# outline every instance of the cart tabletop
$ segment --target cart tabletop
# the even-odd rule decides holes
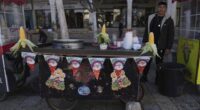
[[[52,45],[42,46],[37,47],[39,48],[34,48],[34,53],[41,54],[59,55],[76,56],[84,56],[88,57],[92,56],[105,57],[111,57],[109,56],[116,57],[121,57],[132,58],[134,56],[139,56],[141,55],[141,51],[140,50],[136,51],[132,50],[126,50],[122,48],[114,49],[100,50],[98,46],[88,45],[88,44],[83,46],[85,47],[81,49],[69,49],[53,48],[53,46]],[[30,50],[28,49],[24,49],[23,52],[30,52]],[[146,54],[144,55],[149,55],[147,54]]]

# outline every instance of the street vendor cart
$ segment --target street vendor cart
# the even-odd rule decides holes
[[[144,94],[144,92],[140,82],[140,77],[151,56],[140,56],[141,52],[140,51],[126,50],[120,48],[118,49],[99,50],[99,47],[94,46],[91,44],[84,44],[84,48],[78,49],[74,49],[58,48],[51,45],[34,49],[34,52],[29,51],[29,49],[23,50],[22,55],[24,58],[29,56],[32,54],[36,54],[37,58],[37,62],[39,63],[40,85],[41,90],[40,91],[41,96],[46,99],[47,103],[54,109],[59,110],[68,109],[72,109],[76,104],[78,100],[91,99],[102,100],[106,99],[107,100],[119,99],[126,103],[133,101],[140,101]]]

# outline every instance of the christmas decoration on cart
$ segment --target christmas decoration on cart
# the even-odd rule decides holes
[[[35,60],[36,54],[34,53],[26,52],[22,52],[21,55],[25,63],[26,62],[27,63],[30,70],[30,71],[34,71],[35,67]]]
[[[60,60],[60,57],[59,56],[49,55],[44,55],[45,61],[47,61],[47,63],[49,67],[51,75],[50,76],[46,82],[45,84],[50,88],[51,88],[62,91],[66,89],[65,88],[64,80],[66,76],[66,75],[61,68],[57,68],[59,60]]]
[[[80,57],[66,57],[67,60],[70,65],[69,67],[72,71],[73,78],[74,76],[76,80],[79,81],[80,79],[80,75],[79,70],[82,60],[82,58]]]
[[[62,69],[58,68],[54,71],[53,75],[52,73],[51,75],[47,81],[46,80],[46,84],[49,88],[53,88],[57,90],[64,91],[65,89],[64,78],[65,80],[66,75],[63,71]]]
[[[82,87],[81,85],[78,89],[78,94],[84,96],[86,96],[90,94],[91,92],[90,88],[88,86],[84,85]]]
[[[157,47],[155,43],[154,42],[154,34],[155,33],[151,32],[149,34],[149,39],[147,43],[146,42],[144,47],[142,47],[142,53],[140,54],[144,54],[148,52],[152,52],[154,57],[155,56],[161,57],[158,55],[157,48]]]
[[[92,68],[92,76],[94,76],[97,81],[99,78],[100,72],[103,67],[103,64],[105,60],[105,58],[88,58],[91,66]]]
[[[19,32],[19,39],[17,43],[12,47],[10,48],[12,49],[10,49],[13,54],[16,55],[17,52],[22,48],[26,48],[27,45],[32,52],[33,52],[33,48],[38,46],[36,46],[36,45],[31,42],[31,41],[26,38],[25,31],[23,27],[20,27]]]
[[[51,73],[54,73],[57,67],[58,63],[60,59],[60,56],[50,55],[44,55],[45,60],[47,63],[49,67]]]
[[[137,65],[137,67],[139,74],[143,74],[145,68],[149,62],[151,57],[152,56],[139,56],[137,57],[133,57],[133,58]]]
[[[125,75],[125,71],[123,70],[125,62],[126,62],[126,58],[110,58],[111,61],[113,66],[114,70],[111,74],[112,82],[112,89],[113,91],[117,91],[121,89],[126,88],[131,85],[131,83],[127,76]]]

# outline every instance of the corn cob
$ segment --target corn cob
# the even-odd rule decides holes
[[[160,57],[157,52],[157,48],[155,43],[154,42],[154,34],[155,33],[151,32],[149,34],[149,40],[142,49],[142,53],[140,54],[144,54],[148,52],[152,52],[153,56],[157,56]]]
[[[11,46],[10,50],[14,55],[18,52],[20,48],[26,48],[27,45],[32,52],[33,52],[33,47],[37,47],[37,46],[27,39],[26,38],[25,32],[23,28],[24,27],[20,27],[19,34],[19,39],[17,43],[12,47]]]
[[[102,28],[101,33],[100,32],[97,36],[99,37],[97,37],[98,39],[98,43],[109,43],[110,41],[109,35],[106,33],[106,28],[105,23]]]
[[[154,43],[154,34],[155,33],[151,32],[149,34],[149,43],[153,45]]]

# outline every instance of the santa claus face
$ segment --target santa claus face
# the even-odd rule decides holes
[[[117,62],[114,66],[114,69],[117,70],[122,70],[123,68],[123,64],[121,62]]]
[[[145,67],[147,65],[146,61],[140,60],[142,61],[140,61],[136,64],[140,67]]]
[[[93,70],[96,70],[97,71],[101,69],[102,67],[101,63],[99,62],[97,62],[93,64]]]
[[[80,63],[77,61],[72,61],[71,64],[72,67],[75,68],[79,68],[80,67]]]
[[[57,62],[54,60],[52,59],[48,61],[48,64],[53,67],[56,67],[57,66]]]
[[[30,64],[35,64],[35,60],[31,57],[27,57],[26,60],[27,63]]]

